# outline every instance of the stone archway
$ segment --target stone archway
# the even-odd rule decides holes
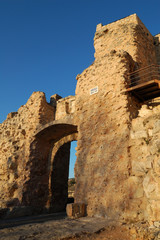
[[[60,206],[54,206],[55,202],[53,199],[53,188],[55,192],[57,187],[53,187],[53,174],[58,175],[58,171],[63,168],[56,167],[53,163],[54,159],[56,163],[56,159],[63,158],[63,164],[65,164],[65,159],[69,159],[70,146],[70,142],[77,139],[77,126],[72,123],[72,119],[68,118],[61,121],[60,120],[54,121],[42,127],[35,133],[35,137],[34,141],[30,144],[30,160],[28,165],[29,173],[29,178],[28,176],[29,181],[25,182],[24,186],[23,197],[23,204],[25,205],[37,207],[39,209],[43,209],[47,208],[49,210],[58,211],[62,210],[62,205],[66,204],[59,204]],[[67,176],[67,169],[65,175]],[[62,197],[66,194],[62,194]],[[67,161],[66,167],[68,163]],[[61,202],[67,201],[66,200]]]
[[[50,168],[49,179],[49,199],[48,203],[50,207],[50,209],[54,212],[59,211],[63,211],[65,208],[67,203],[68,195],[68,180],[69,170],[70,152],[70,148],[71,142],[77,140],[78,134],[74,133],[72,134],[64,137],[55,143],[51,153],[49,170]]]

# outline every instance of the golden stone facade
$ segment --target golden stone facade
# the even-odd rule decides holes
[[[134,14],[128,17],[104,26],[98,24],[94,39],[95,53],[95,62],[77,77],[76,95],[62,98],[57,95],[52,95],[50,105],[46,101],[44,93],[40,92],[33,93],[28,102],[15,113],[9,114],[7,118],[0,126],[0,215],[7,217],[26,215],[35,212],[52,212],[64,210],[67,202],[67,186],[70,142],[77,139],[77,157],[75,168],[76,189],[75,194],[75,203],[87,204],[87,215],[92,216],[103,216],[109,219],[125,221],[144,221],[153,222],[160,221],[160,174],[159,170],[160,162],[160,107],[158,99],[146,102],[141,102],[134,96],[126,92],[128,73],[150,65],[159,63],[160,56],[159,52],[160,46],[159,35],[153,37],[137,16]]]

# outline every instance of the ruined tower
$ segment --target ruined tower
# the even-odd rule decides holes
[[[105,26],[97,25],[94,41],[95,51],[95,60],[93,64],[77,76],[77,84],[75,96],[70,96],[66,98],[61,98],[57,95],[52,95],[50,105],[46,102],[44,93],[39,92],[33,93],[26,105],[22,106],[16,113],[9,114],[7,118],[0,126],[0,180],[1,184],[0,201],[1,212],[6,216],[30,214],[35,211],[58,211],[63,210],[67,202],[67,188],[68,168],[70,141],[78,140],[77,149],[77,158],[75,166],[75,177],[76,181],[75,202],[81,202],[87,204],[87,215],[92,216],[103,216],[109,219],[123,219],[123,221],[159,221],[160,202],[159,159],[160,153],[159,133],[160,127],[160,110],[158,98],[150,99],[146,101],[136,94],[135,90],[127,91],[131,86],[132,80],[129,74],[152,65],[159,66],[159,35],[153,37],[137,16],[133,15],[109,24]],[[159,94],[158,75],[155,83],[154,79],[152,90],[156,91],[156,98]],[[141,92],[146,92],[146,87],[142,86]]]

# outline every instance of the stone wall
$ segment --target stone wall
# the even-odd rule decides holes
[[[154,38],[135,14],[126,18],[105,26],[98,24],[94,40],[95,52],[95,62],[81,74],[77,76],[76,99],[76,108],[78,119],[78,133],[77,161],[75,167],[76,187],[75,198],[76,202],[85,202],[88,206],[87,210],[89,215],[103,216],[114,219],[120,219],[124,221],[139,220],[146,219],[145,211],[143,211],[146,206],[145,197],[141,204],[136,200],[132,200],[132,191],[141,196],[142,192],[139,178],[134,178],[131,173],[133,156],[130,152],[130,146],[129,142],[132,123],[137,117],[142,105],[133,96],[124,94],[126,87],[127,73],[131,72],[137,68],[147,66],[156,62],[156,53],[155,51]],[[98,86],[98,92],[90,96],[90,90]],[[140,207],[143,213],[139,213]]]
[[[151,64],[156,63],[155,51],[154,38],[147,29],[141,21],[136,14],[134,14],[128,17],[109,24],[104,26],[100,23],[97,27],[94,39],[95,55],[95,59],[100,59],[108,53],[113,50],[122,50],[122,49],[130,54],[135,62],[136,63],[135,68],[144,67]]]
[[[51,97],[50,105],[46,101],[45,94],[41,92],[34,92],[27,103],[16,112],[8,114],[7,118],[0,126],[0,218],[5,213],[6,217],[11,217],[31,214],[49,210],[54,211],[64,210],[67,202],[68,179],[70,148],[70,142],[77,139],[76,134],[76,127],[73,126],[72,119],[69,118],[69,112],[71,116],[74,111],[74,107],[75,97],[68,97],[65,99],[59,100],[61,97],[56,94]],[[55,117],[60,115],[64,117],[59,122]],[[43,135],[43,130],[44,128],[49,130],[45,130]],[[68,108],[62,108],[67,105]]]
[[[17,206],[23,205],[22,204],[25,190],[24,187],[26,183],[30,180],[30,167],[28,166],[30,159],[29,160],[30,152],[30,145],[34,138],[34,134],[39,125],[44,125],[49,122],[54,120],[54,111],[53,107],[49,105],[46,101],[44,93],[40,92],[34,92],[24,107],[22,105],[18,111],[19,112],[11,113],[8,115],[6,120],[0,125],[0,207],[3,208]],[[36,166],[37,172],[41,164]]]
[[[14,207],[31,207],[40,212],[45,209],[53,211],[63,210],[67,201],[67,186],[70,142],[78,139],[77,152],[77,160],[75,166],[76,187],[75,192],[75,203],[85,203],[87,207],[87,215],[92,216],[103,216],[109,219],[125,221],[146,221],[155,222],[160,220],[159,212],[160,208],[159,187],[159,154],[160,150],[159,135],[159,115],[160,109],[158,100],[146,103],[141,103],[133,96],[125,91],[127,86],[128,74],[136,69],[157,63],[159,58],[159,35],[153,37],[137,16],[135,14],[105,26],[99,23],[94,37],[95,55],[94,63],[77,76],[76,95],[63,98],[56,94],[51,97],[50,105],[46,101],[44,93],[38,92],[33,94],[25,105],[20,108],[18,112],[9,114],[7,118],[0,126],[0,215],[5,208],[8,216],[14,215]],[[20,215],[33,213],[25,209]]]
[[[69,96],[65,98],[63,98],[58,100],[56,104],[57,108],[56,109],[56,116],[55,118],[56,120],[65,118],[66,116],[74,113],[75,111],[75,96]]]
[[[132,120],[132,126],[130,134],[129,147],[129,153],[131,161],[130,178],[130,206],[127,212],[127,214],[132,216],[135,220],[143,220],[147,218],[150,222],[159,221],[160,219],[159,211],[160,207],[160,180],[159,182],[160,173],[159,168],[160,164],[159,160],[160,156],[160,111],[159,100],[158,100],[143,106],[140,110],[137,118]]]
[[[129,126],[131,114],[128,105],[128,96],[120,93],[125,89],[125,79],[126,73],[130,71],[134,64],[129,54],[123,51],[111,51],[96,62],[81,74],[78,78],[76,93],[77,115],[79,119],[78,126],[78,132],[77,159],[75,169],[76,187],[75,198],[76,202],[84,202],[89,205],[87,211],[90,216],[95,215],[109,217],[118,219],[124,210],[125,205],[124,201],[127,197],[127,193],[128,189],[124,186],[129,174],[128,168],[129,164],[127,146],[128,146],[129,132]],[[98,85],[98,93],[91,95],[89,90]],[[135,109],[135,115],[137,110]]]

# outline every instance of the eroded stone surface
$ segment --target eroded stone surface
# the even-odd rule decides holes
[[[77,76],[76,95],[63,98],[57,95],[53,95],[49,105],[46,101],[44,93],[39,92],[33,93],[26,105],[22,106],[17,112],[10,113],[7,118],[0,126],[0,216],[8,216],[25,213],[27,208],[29,213],[62,210],[67,202],[67,184],[69,149],[70,141],[77,140],[77,160],[75,166],[75,178],[76,182],[75,197],[75,203],[81,202],[87,205],[87,215],[92,216],[102,216],[106,218],[125,222],[148,221],[152,225],[160,220],[160,168],[160,110],[159,99],[144,104],[139,102],[137,98],[125,92],[127,85],[128,73],[145,66],[159,62],[159,35],[153,37],[137,16],[135,13],[128,17],[104,26],[98,24],[94,39],[95,53],[95,62]],[[65,181],[60,180],[64,170]],[[59,168],[61,173],[57,176]]]

